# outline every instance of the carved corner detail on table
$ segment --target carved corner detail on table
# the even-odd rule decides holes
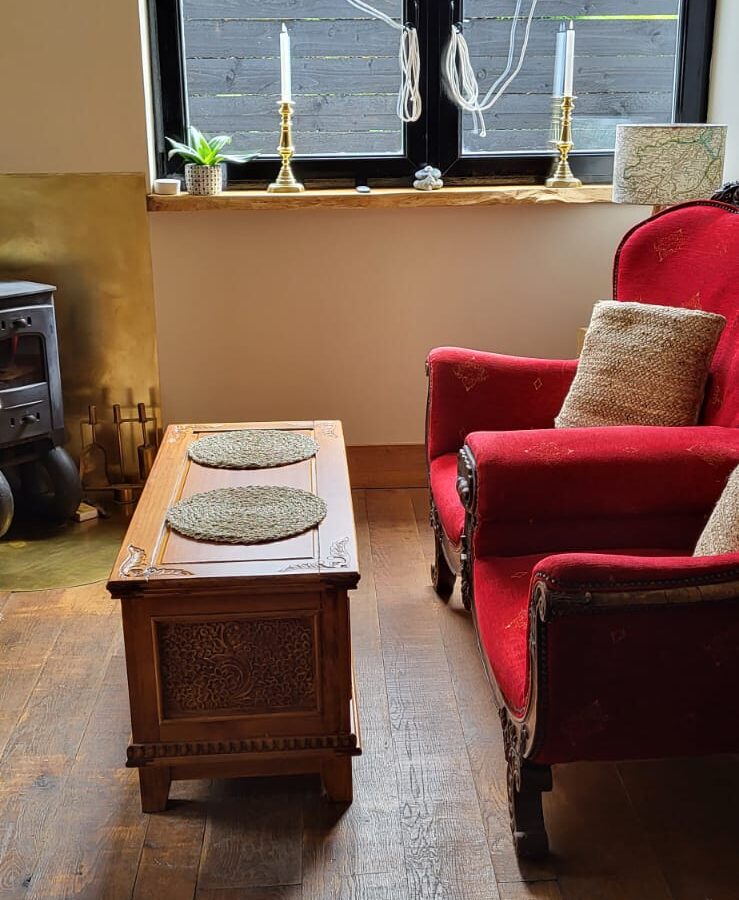
[[[350,560],[350,555],[348,549],[349,537],[344,537],[333,542],[329,548],[328,555],[323,559],[314,560],[309,562],[292,564],[282,569],[281,572],[300,571],[312,571],[320,569],[333,569],[348,568]]]
[[[147,565],[148,558],[145,550],[130,543],[127,548],[127,555],[119,569],[119,573],[122,577],[131,578],[147,578],[151,576],[190,576],[194,573],[184,569],[163,567]]]
[[[316,424],[317,429],[319,430],[322,435],[329,437],[338,438],[338,435],[336,431],[336,423],[331,421],[326,422],[320,422]]]
[[[168,443],[173,444],[178,442],[182,436],[184,434],[188,431],[187,427],[183,425],[176,425],[171,428],[168,439]]]

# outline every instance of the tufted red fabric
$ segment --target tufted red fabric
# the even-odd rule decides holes
[[[739,427],[739,210],[735,207],[711,201],[697,201],[672,207],[636,226],[624,237],[617,252],[614,270],[614,295],[615,299],[700,309],[724,315],[727,323],[713,359],[711,379],[707,388],[701,422]]]
[[[458,458],[456,453],[447,453],[431,461],[429,469],[431,490],[444,532],[455,547],[459,546],[464,524],[464,510],[456,488]]]

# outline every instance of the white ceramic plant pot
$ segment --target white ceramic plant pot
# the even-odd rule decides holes
[[[185,182],[188,193],[196,195],[215,195],[221,193],[223,186],[223,170],[220,165],[212,166],[204,166],[189,162],[185,167]]]

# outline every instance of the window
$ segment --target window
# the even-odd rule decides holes
[[[556,106],[552,99],[557,31],[571,20],[576,31],[575,68],[574,169],[587,180],[609,180],[615,131],[618,122],[705,121],[715,0],[369,0],[370,4],[399,24],[405,21],[417,26],[421,53],[421,87],[424,111],[417,122],[403,124],[396,114],[400,31],[344,0],[156,0],[152,16],[159,96],[158,153],[162,173],[176,166],[167,162],[164,135],[182,137],[190,120],[205,132],[234,134],[234,150],[260,150],[260,160],[229,170],[230,182],[246,178],[262,182],[274,176],[278,125],[280,26],[286,21],[291,38],[297,160],[303,180],[408,182],[414,170],[427,162],[440,166],[448,180],[478,178],[543,180],[550,170]],[[441,62],[453,22],[460,21],[482,97],[506,69],[512,45],[510,72],[519,70],[496,104],[484,113],[485,132],[448,97]]]

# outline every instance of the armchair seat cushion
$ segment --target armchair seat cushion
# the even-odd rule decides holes
[[[538,553],[523,556],[509,557],[476,557],[474,567],[474,590],[477,627],[485,657],[507,706],[517,715],[524,715],[528,691],[529,663],[528,653],[529,609],[532,577],[547,554]],[[611,554],[629,557],[676,557],[675,548],[620,548],[602,552],[604,556]],[[691,550],[685,549],[684,555],[690,557]]]
[[[458,463],[458,453],[447,453],[431,461],[430,466],[430,478],[431,490],[443,529],[447,537],[455,547],[459,546],[464,526],[464,510],[458,494],[456,486]]]

